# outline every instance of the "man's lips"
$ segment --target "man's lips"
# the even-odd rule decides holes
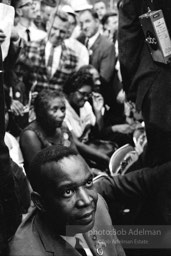
[[[94,210],[91,211],[86,213],[82,215],[78,218],[78,221],[84,222],[85,224],[91,222],[93,219],[94,214]]]

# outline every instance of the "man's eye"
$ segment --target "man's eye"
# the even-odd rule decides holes
[[[93,184],[93,179],[92,178],[88,180],[87,179],[86,186],[87,187],[91,187]]]
[[[64,191],[63,196],[66,197],[71,197],[73,195],[74,191],[75,190],[69,189],[68,189]]]

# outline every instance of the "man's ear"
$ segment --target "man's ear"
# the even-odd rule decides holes
[[[41,212],[45,212],[45,207],[44,209],[43,201],[40,194],[36,192],[33,191],[31,194],[31,198],[34,204]]]
[[[16,8],[16,12],[15,10],[17,16],[20,17],[21,17],[23,13],[21,8]]]

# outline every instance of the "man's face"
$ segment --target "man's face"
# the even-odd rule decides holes
[[[70,38],[76,26],[76,19],[72,14],[68,14],[69,27],[68,28],[67,38]]]
[[[101,2],[96,3],[94,4],[94,8],[97,14],[98,14],[99,20],[101,20],[106,13],[107,12],[105,3]]]
[[[56,228],[59,232],[59,226],[63,233],[67,232],[67,226],[74,226],[73,234],[78,233],[82,233],[86,232],[91,229],[94,225],[96,207],[97,199],[97,194],[93,186],[93,176],[84,160],[79,156],[72,156],[64,158],[57,163],[55,162],[46,163],[42,168],[43,171],[46,172],[46,179],[49,185],[45,192],[44,200],[45,204],[45,209],[47,209],[50,219],[53,220],[54,226],[56,225]]]
[[[66,21],[61,20],[59,17],[55,17],[55,19],[52,25],[52,26],[51,28],[50,23],[48,27],[49,35],[49,41],[55,46],[61,45],[61,44],[65,38],[68,31],[68,29],[69,23]]]
[[[79,16],[79,19],[81,27],[84,32],[86,36],[90,38],[91,37],[98,31],[99,27],[99,22],[97,18],[96,20],[88,10],[81,12]]]
[[[109,17],[107,22],[108,23],[104,24],[103,29],[104,30],[103,35],[107,37],[112,40],[113,40],[114,33],[118,30],[118,16],[113,16]]]
[[[20,16],[26,18],[30,20],[34,20],[36,18],[36,14],[37,14],[35,2],[31,0],[20,0],[17,8],[19,12]]]

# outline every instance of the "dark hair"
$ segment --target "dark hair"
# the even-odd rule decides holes
[[[90,70],[95,69],[97,69],[91,64],[87,64],[89,65],[84,65],[79,68],[78,73],[85,73],[83,74],[87,73],[91,74],[90,71]]]
[[[83,87],[85,85],[89,85],[92,89],[93,90],[95,85],[94,84],[93,78],[91,74],[86,72],[84,73],[82,73],[78,71],[74,73],[69,77],[69,78],[64,85],[63,90],[65,94],[66,92],[66,95],[69,95],[70,93],[75,92],[79,89]]]
[[[46,121],[45,119],[44,121],[45,114],[47,111],[50,101],[55,98],[64,98],[64,94],[61,91],[49,89],[50,88],[45,88],[47,89],[44,89],[40,92],[38,94],[34,102],[34,109],[36,116],[36,120],[40,123],[42,123],[43,121],[47,122]]]
[[[105,14],[102,19],[101,22],[103,26],[108,23],[108,18],[110,17],[114,17],[119,15],[115,12],[109,12]]]
[[[34,158],[31,163],[29,173],[29,177],[30,183],[34,191],[35,191],[41,194],[44,192],[42,191],[46,192],[45,189],[48,185],[48,182],[47,177],[45,173],[47,172],[43,171],[42,170],[42,166],[47,163],[52,162],[56,162],[56,163],[63,159],[63,158],[75,155],[78,155],[78,152],[72,148],[63,146],[58,144],[59,145],[51,146],[50,146],[40,151]]]

